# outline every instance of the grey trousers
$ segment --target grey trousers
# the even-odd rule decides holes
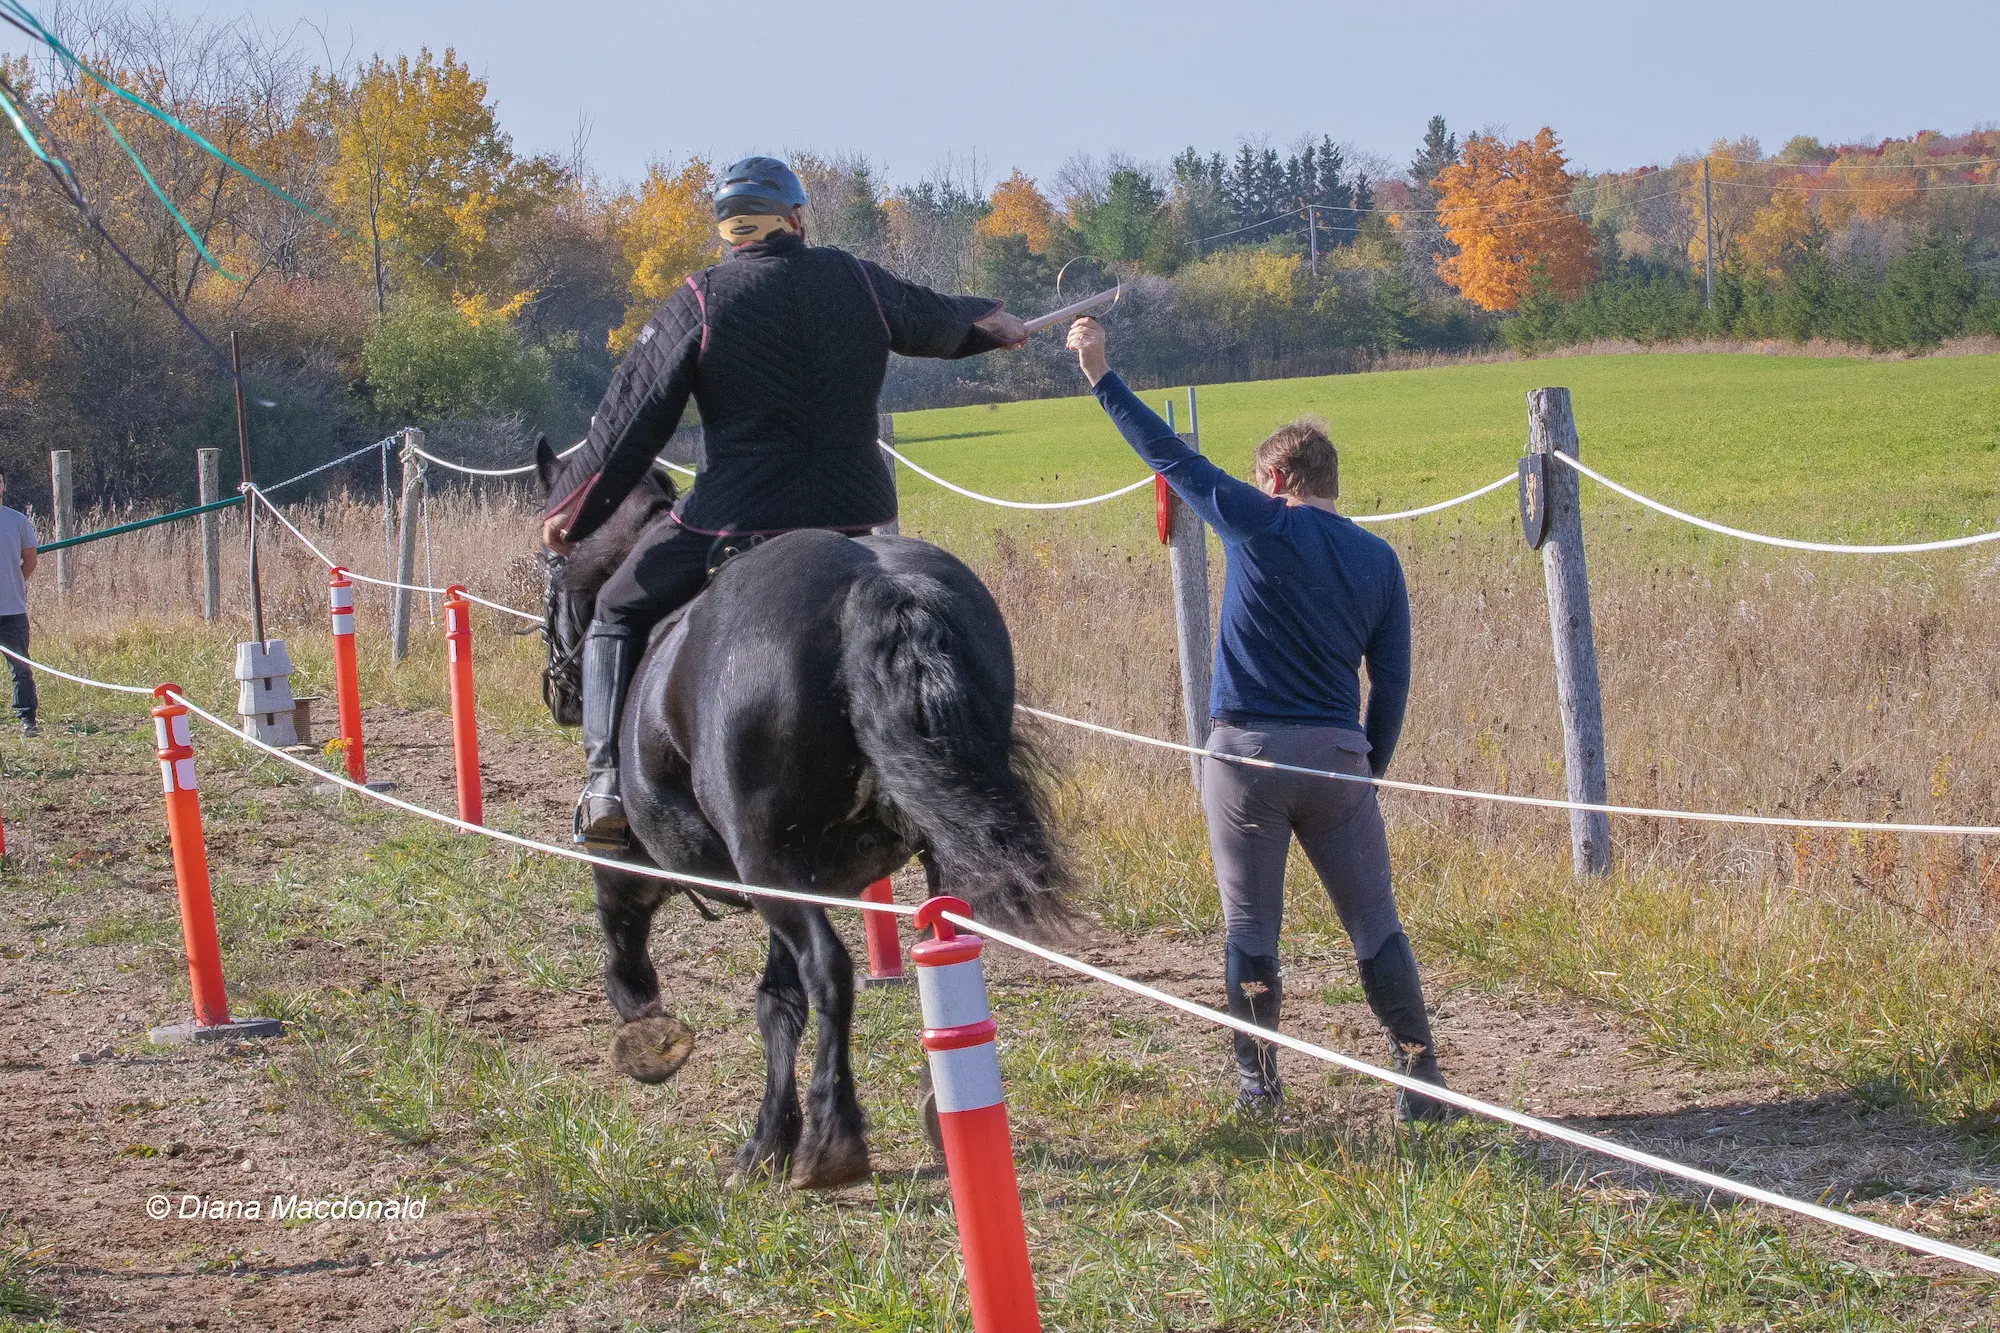
[[[1276,957],[1282,917],[1285,863],[1294,834],[1322,882],[1360,960],[1372,959],[1386,941],[1402,930],[1392,892],[1388,844],[1374,787],[1363,784],[1243,766],[1210,757],[1203,761],[1203,803],[1229,944],[1255,957]],[[1369,776],[1366,739],[1356,732],[1334,728],[1291,728],[1255,732],[1219,725],[1210,734],[1209,749],[1309,768]]]

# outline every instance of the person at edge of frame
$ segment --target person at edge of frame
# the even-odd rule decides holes
[[[699,593],[729,548],[800,528],[863,534],[896,518],[896,494],[889,462],[878,447],[878,399],[890,353],[953,360],[1025,342],[1027,327],[995,299],[941,295],[836,248],[807,245],[804,186],[783,162],[754,156],[729,166],[712,201],[725,260],[691,275],[642,328],[592,419],[588,438],[551,489],[542,529],[543,543],[559,557],[593,533],[629,495],[672,435],[691,396],[702,414],[705,459],[698,483],[640,542],[600,591],[582,651],[582,726],[588,778],[575,815],[575,841],[601,849],[622,850],[629,836],[618,781],[617,725],[623,698],[651,627]]]
[[[37,569],[37,537],[31,520],[22,512],[0,503],[0,644],[24,658],[30,655],[30,636],[25,584]],[[25,662],[9,656],[7,660],[12,682],[11,704],[23,737],[37,736],[38,693],[32,670]],[[4,501],[7,481],[5,473],[0,471],[0,501]]]
[[[1102,326],[1085,317],[1067,335],[1098,401],[1130,446],[1221,539],[1227,563],[1212,674],[1210,751],[1363,778],[1384,775],[1402,727],[1410,675],[1410,614],[1402,569],[1391,545],[1336,513],[1339,459],[1320,422],[1304,418],[1279,428],[1255,451],[1255,485],[1235,479],[1181,441],[1108,367]],[[1202,799],[1226,925],[1225,993],[1229,1014],[1276,1031],[1283,993],[1278,954],[1286,857],[1296,834],[1351,939],[1367,1001],[1388,1035],[1394,1068],[1414,1078],[1443,1086],[1415,959],[1395,906],[1386,833],[1373,785],[1235,764],[1211,755],[1202,761]],[[1241,1111],[1268,1115],[1283,1105],[1274,1044],[1238,1033],[1233,1037]],[[1399,1091],[1396,1111],[1405,1120],[1443,1120],[1451,1108],[1423,1095]],[[1363,722],[1359,670],[1365,660],[1371,683]]]

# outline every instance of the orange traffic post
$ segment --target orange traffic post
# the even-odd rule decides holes
[[[959,935],[943,913],[970,916],[970,907],[960,899],[940,896],[928,899],[915,914],[916,927],[933,929],[934,937],[912,947],[923,1020],[922,1043],[927,1053],[954,1212],[959,1232],[969,1306],[975,1333],[1038,1333],[1040,1327],[990,1011],[978,936]]]
[[[459,818],[467,823],[483,824],[483,796],[480,776],[472,657],[471,608],[464,586],[455,584],[446,588],[445,603],[450,706]]]
[[[283,1030],[278,1021],[258,1018],[231,1019],[222,974],[187,708],[177,685],[164,684],[154,690],[159,703],[153,710],[170,842],[191,987],[193,1022],[154,1028],[149,1035],[155,1043],[195,1040],[217,1040],[275,1035]]]
[[[863,985],[874,986],[903,984],[910,980],[903,967],[897,917],[893,912],[863,911],[869,971]],[[890,903],[894,901],[890,879],[884,878],[873,883],[859,895],[862,902]]]
[[[330,571],[329,586],[339,732],[346,772],[350,780],[358,784],[367,783],[358,681],[357,655],[354,634],[354,587],[344,568],[336,566]]]

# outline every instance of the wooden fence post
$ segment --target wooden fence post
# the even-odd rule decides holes
[[[402,488],[395,581],[403,586],[413,583],[417,539],[424,482],[424,462],[410,450],[424,447],[424,432],[413,427],[403,430]],[[407,656],[411,595],[408,585],[393,589],[391,649],[392,663],[399,663]]]
[[[73,487],[72,450],[51,450],[50,457],[52,492],[53,540],[60,541],[76,535]],[[56,552],[57,586],[60,595],[66,598],[72,588],[73,574],[72,547]]]
[[[1546,510],[1546,536],[1541,549],[1550,619],[1563,738],[1568,800],[1602,805],[1607,799],[1601,696],[1585,564],[1578,473],[1552,460],[1545,460],[1537,471]],[[1527,393],[1530,453],[1561,453],[1578,459],[1580,449],[1567,388],[1540,388]],[[1579,876],[1602,876],[1610,872],[1611,852],[1608,818],[1603,812],[1570,811],[1574,871]]]
[[[1170,499],[1168,544],[1187,744],[1204,749],[1208,740],[1213,641],[1211,630],[1206,525],[1174,494]],[[1188,388],[1189,431],[1178,436],[1193,449],[1200,450],[1194,387]],[[1190,755],[1192,777],[1198,793],[1201,788],[1202,758]],[[1169,428],[1174,427],[1172,401],[1166,404]]]
[[[895,439],[894,418],[892,413],[878,413],[878,440],[893,446]],[[873,530],[876,535],[900,535],[900,525],[899,518],[892,518],[889,522],[879,526]],[[885,454],[884,459],[890,474],[892,495],[896,489],[896,461]]]
[[[203,613],[205,621],[212,622],[220,615],[221,599],[219,564],[219,512],[211,511],[198,516],[203,575]],[[217,447],[196,449],[199,503],[206,505],[220,500],[220,451]]]

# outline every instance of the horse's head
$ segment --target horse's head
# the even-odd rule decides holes
[[[582,722],[581,661],[583,640],[593,613],[596,594],[639,540],[644,530],[669,510],[678,493],[670,476],[658,467],[651,468],[616,512],[598,529],[563,556],[544,551],[545,581],[543,634],[548,654],[543,676],[544,699],[558,725],[575,726]],[[535,464],[544,504],[562,482],[563,465],[544,437],[537,441]]]

